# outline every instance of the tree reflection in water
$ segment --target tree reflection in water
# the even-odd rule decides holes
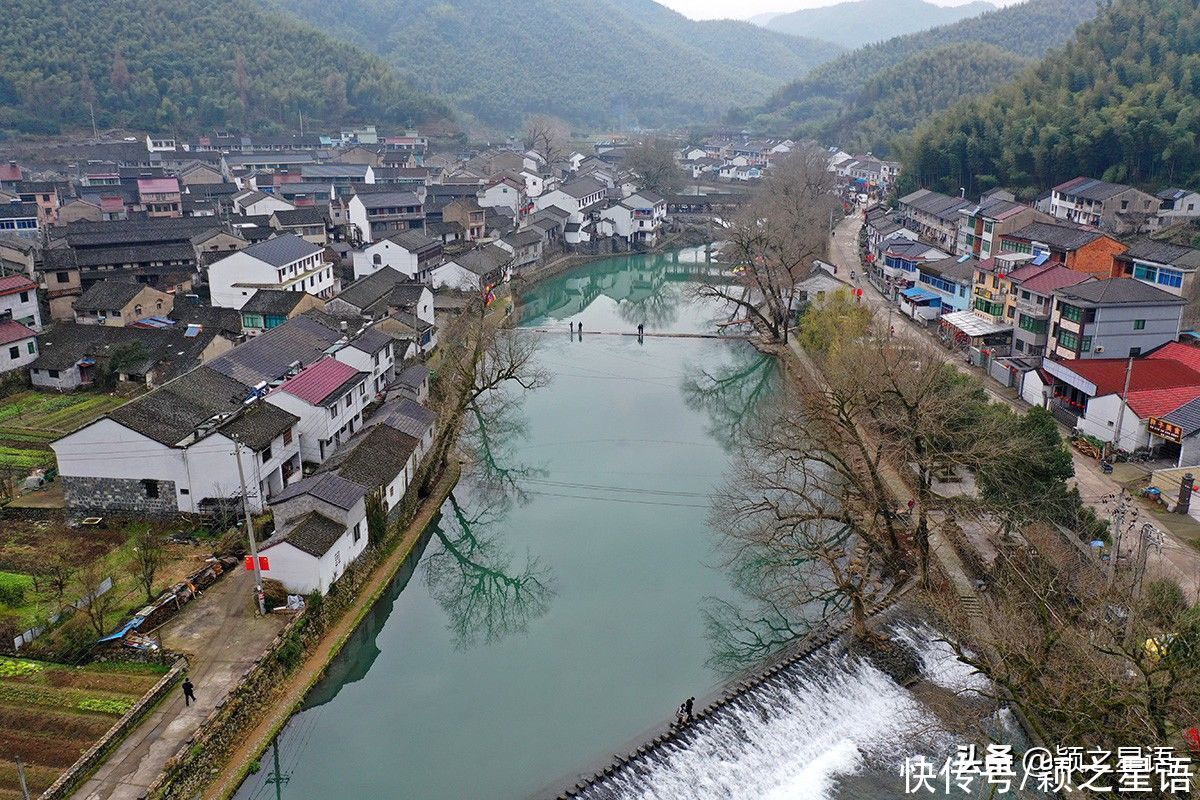
[[[453,492],[448,499],[449,512],[432,528],[439,544],[425,559],[425,579],[431,595],[444,610],[457,648],[493,643],[527,630],[529,623],[545,613],[554,594],[550,571],[535,555],[527,555],[521,564],[505,546],[503,521],[514,503],[524,504],[530,499],[523,482],[546,475],[542,467],[520,462],[514,455],[516,444],[527,439],[528,422],[522,410],[521,394],[495,389],[472,403],[460,447],[470,458],[470,501],[464,505]]]
[[[732,362],[705,369],[688,368],[687,372],[697,374],[685,378],[682,385],[683,397],[689,408],[704,411],[712,422],[707,432],[726,447],[731,448],[738,444],[740,436],[755,418],[756,412],[778,388],[779,368],[774,358],[763,354],[748,345],[740,345],[733,348]]]
[[[679,285],[666,283],[662,276],[662,270],[633,272],[629,293],[619,300],[618,313],[622,320],[634,326],[641,324],[649,330],[664,329],[669,327],[677,321],[682,292]]]
[[[535,556],[527,555],[523,565],[515,565],[513,555],[506,549],[494,525],[501,519],[486,509],[473,514],[467,512],[452,493],[449,499],[451,514],[443,517],[433,531],[442,546],[427,557],[425,578],[431,595],[448,615],[450,629],[458,648],[495,643],[511,635],[525,632],[530,622],[542,616],[547,610],[554,593],[549,569]]]

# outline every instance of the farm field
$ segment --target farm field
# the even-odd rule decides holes
[[[49,447],[50,442],[126,402],[128,398],[92,393],[63,394],[28,390],[0,399],[0,470],[26,473],[34,469],[54,466],[54,456]]]
[[[20,794],[14,759],[21,758],[26,766],[26,778],[32,795],[37,796],[77,760],[80,754],[94,743],[168,671],[166,666],[117,663],[98,663],[81,668],[0,656],[0,800],[19,800]]]

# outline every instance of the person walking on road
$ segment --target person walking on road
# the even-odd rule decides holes
[[[189,677],[185,677],[182,686],[185,699],[185,707],[196,701],[196,697],[194,691],[194,686]]]

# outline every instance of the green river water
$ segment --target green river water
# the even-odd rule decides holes
[[[428,534],[428,544],[373,611],[278,740],[279,775],[287,781],[275,784],[273,751],[239,791],[238,798],[411,798],[415,800],[526,798],[606,757],[641,732],[672,714],[682,698],[708,693],[723,677],[708,664],[713,651],[701,610],[715,598],[735,599],[707,522],[709,492],[723,479],[729,459],[725,439],[740,413],[769,390],[774,367],[742,343],[704,339],[609,336],[599,332],[632,332],[641,321],[649,332],[713,331],[714,309],[686,296],[685,274],[704,260],[702,250],[617,258],[586,265],[540,285],[531,293],[523,325],[546,330],[538,359],[553,373],[552,385],[528,395],[492,437],[494,461],[517,491],[484,491],[467,475]],[[734,376],[717,393],[704,374]],[[583,341],[568,336],[567,321],[583,321]]]

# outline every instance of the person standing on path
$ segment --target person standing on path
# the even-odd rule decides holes
[[[189,677],[185,677],[182,686],[185,699],[185,707],[190,706],[191,703],[197,701],[194,692],[194,686]]]

